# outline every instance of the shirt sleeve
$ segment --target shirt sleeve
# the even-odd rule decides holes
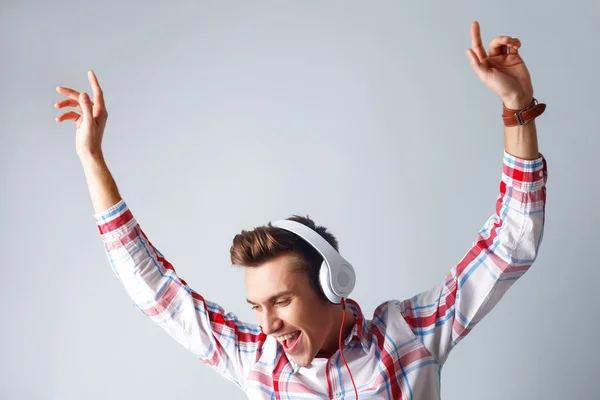
[[[503,166],[499,195],[496,202],[495,213],[489,217],[477,235],[471,248],[440,284],[429,290],[397,304],[405,320],[415,334],[443,366],[449,353],[500,300],[506,292],[530,267],[536,258],[543,235],[545,216],[547,169],[546,161],[542,154],[536,160],[526,160],[515,157],[504,151]]]
[[[255,362],[266,337],[257,326],[241,322],[231,313],[226,314],[220,306],[207,300],[191,289],[186,282],[177,275],[173,267],[164,256],[148,239],[125,202],[121,201],[108,209],[94,215],[98,229],[104,244],[105,251],[114,272],[135,305],[169,335],[198,358],[243,389],[246,377]]]

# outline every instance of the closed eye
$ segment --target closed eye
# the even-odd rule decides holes
[[[276,306],[280,306],[283,307],[289,305],[291,302],[293,298],[294,297],[290,298],[289,298],[277,301],[278,302],[272,303]],[[248,303],[252,304],[251,310],[258,310],[262,307],[260,305],[251,303],[248,299]]]

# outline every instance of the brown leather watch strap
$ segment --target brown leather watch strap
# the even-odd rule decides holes
[[[505,126],[510,126],[523,125],[528,122],[536,118],[544,112],[546,108],[546,104],[537,102],[537,99],[533,98],[532,102],[527,106],[521,110],[517,110],[509,109],[503,104],[503,112],[502,116]]]

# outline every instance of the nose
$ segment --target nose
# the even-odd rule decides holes
[[[277,331],[281,328],[282,322],[276,314],[271,310],[265,310],[262,316],[262,320],[261,329],[266,335],[270,335]]]

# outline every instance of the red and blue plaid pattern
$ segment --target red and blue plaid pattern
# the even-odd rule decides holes
[[[347,305],[358,317],[352,333],[344,341],[343,352],[353,374],[361,399],[440,399],[440,371],[449,353],[497,303],[515,281],[525,273],[536,259],[543,234],[545,214],[547,169],[544,157],[533,160],[520,159],[505,152],[499,194],[494,212],[479,231],[470,250],[436,287],[403,301],[392,300],[379,305],[370,319],[366,319],[356,301],[348,300]],[[243,322],[191,289],[160,251],[150,242],[126,204],[122,199],[109,209],[94,215],[112,268],[136,306],[177,341],[202,361],[233,382],[252,399],[354,399],[354,392],[350,378],[338,352],[329,358],[315,358],[309,367],[300,367],[289,358],[275,339],[262,333],[257,325]]]

